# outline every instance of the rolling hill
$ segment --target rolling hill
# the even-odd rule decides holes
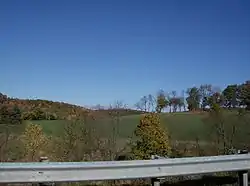
[[[27,121],[19,126],[15,126],[14,132],[22,132],[27,122],[31,122],[39,124],[43,127],[44,132],[49,135],[61,136],[63,135],[64,125],[73,121],[72,118],[86,119],[86,116],[91,116],[88,121],[99,133],[102,137],[111,137],[114,125],[117,129],[117,136],[122,139],[127,139],[133,136],[133,132],[139,122],[141,116],[144,112],[128,109],[122,109],[92,110],[79,106],[61,102],[57,102],[45,100],[34,100],[9,98],[0,94],[0,100],[2,104],[13,105],[17,105],[21,110],[23,112],[31,111],[38,108],[46,112],[49,112],[57,114],[59,120],[43,120]],[[213,128],[205,122],[204,122],[207,116],[206,112],[197,113],[187,112],[181,112],[179,113],[162,113],[161,116],[162,124],[167,127],[173,139],[181,141],[194,141],[198,139],[203,141],[207,141]],[[247,136],[250,129],[250,125],[243,126],[239,121],[237,113],[234,111],[225,111],[225,122],[229,123],[227,128],[227,130],[231,130],[231,123],[233,124],[238,123],[239,138],[243,138]],[[117,116],[119,115],[119,120],[114,122],[113,113]]]
[[[95,118],[102,118],[107,117],[113,114],[114,113],[119,113],[120,116],[123,116],[139,114],[143,113],[143,112],[135,110],[129,109],[108,109],[94,110],[88,109],[84,107],[76,105],[63,102],[52,101],[39,99],[25,99],[11,98],[4,94],[0,93],[0,103],[8,106],[12,106],[16,105],[21,111],[22,113],[27,112],[31,112],[38,109],[42,111],[43,112],[48,113],[55,114],[59,120],[70,120],[79,118],[81,119],[85,117],[87,115],[91,116]]]

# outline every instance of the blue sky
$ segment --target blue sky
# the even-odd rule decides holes
[[[1,65],[0,82],[0,91],[14,97],[25,98],[38,98],[68,102],[80,105],[93,105],[98,104],[107,105],[115,100],[121,100],[132,106],[141,96],[151,93],[156,93],[160,88],[169,91],[175,90],[179,92],[194,85],[209,83],[222,87],[229,83],[240,83],[250,78],[249,74],[250,64],[250,0],[211,0],[207,1],[195,0],[161,0],[156,1],[142,0],[113,0],[80,0],[68,1],[58,0],[48,1],[9,0],[0,2],[0,61]]]

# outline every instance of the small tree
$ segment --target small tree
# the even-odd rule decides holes
[[[20,124],[21,122],[21,112],[19,108],[16,105],[12,106],[6,105],[2,104],[4,105],[0,105],[0,124]]]
[[[58,141],[56,147],[55,146],[56,156],[57,160],[64,161],[76,161],[103,160],[106,156],[106,147],[103,140],[100,138],[99,133],[96,129],[93,123],[93,118],[87,111],[81,120],[73,120],[65,124],[64,129],[64,134],[62,138]]]
[[[5,105],[0,105],[0,124],[9,124],[10,122],[9,114],[8,107]]]
[[[9,116],[11,124],[21,124],[22,120],[21,119],[21,112],[19,108],[17,108],[19,107],[15,105],[10,111]]]
[[[120,127],[121,117],[121,111],[126,109],[127,106],[121,101],[116,100],[113,104],[110,105],[109,110],[110,110],[109,114],[111,121],[111,131],[110,135],[108,139],[108,148],[107,146],[109,153],[108,152],[108,157],[110,160],[114,160],[115,158],[123,149],[118,149],[118,145],[117,145],[120,132]]]
[[[171,148],[169,138],[167,131],[162,126],[161,127],[159,114],[155,113],[150,113],[143,116],[144,117],[140,120],[140,124],[137,127],[135,131],[135,135],[139,138],[136,142],[132,147],[132,152],[135,157],[135,159],[149,159],[151,156],[156,154],[162,156],[169,156],[171,152]]]
[[[2,128],[2,132],[0,134],[0,161],[3,161],[6,155],[6,151],[8,144],[8,143],[10,139],[10,134],[8,126],[4,126],[4,128]]]
[[[47,144],[48,140],[44,134],[43,133],[42,127],[36,124],[29,123],[25,129],[24,135],[25,147],[25,152],[28,159],[32,161],[35,159],[44,148]]]
[[[226,154],[230,153],[231,149],[233,148],[237,148],[239,149],[244,143],[247,144],[248,140],[246,137],[244,121],[247,117],[248,116],[243,114],[245,113],[238,113],[240,114],[234,113],[229,114],[217,103],[213,103],[207,117],[204,118],[204,121],[209,130],[209,138],[211,143],[214,143],[213,147],[215,147],[217,152],[216,151],[217,155],[222,154],[226,155]]]

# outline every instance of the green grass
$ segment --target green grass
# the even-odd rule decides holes
[[[162,114],[161,117],[162,123],[169,131],[170,132],[173,139],[186,141],[187,140],[195,140],[196,136],[200,136],[204,138],[204,132],[206,131],[206,127],[204,125],[202,121],[203,115],[197,114],[180,113],[176,113],[174,114]],[[131,115],[133,116],[128,116],[122,117],[118,127],[119,131],[119,137],[121,138],[125,138],[132,137],[135,129],[141,117],[141,115]],[[102,128],[103,134],[108,134],[112,129],[111,121],[106,119],[107,120],[97,121],[95,122],[95,126]]]
[[[162,123],[168,130],[174,140],[183,141],[195,141],[197,137],[200,141],[208,141],[210,133],[212,129],[210,125],[204,123],[203,121],[206,116],[205,114],[191,113],[186,112],[184,113],[165,113],[161,114]],[[59,137],[63,135],[64,126],[69,121],[61,120],[53,120],[51,121],[27,121],[22,124],[16,128],[12,127],[14,132],[18,132],[19,133],[24,130],[24,126],[29,122],[40,124],[43,128],[44,132],[48,135],[58,136]],[[130,116],[125,116],[121,117],[119,124],[117,125],[118,133],[119,138],[124,139],[131,137],[133,137],[133,133],[142,115],[132,115]],[[91,125],[95,127],[101,136],[102,137],[107,137],[111,136],[113,123],[112,125],[111,119],[103,119],[101,120],[91,121]],[[241,125],[238,132],[239,138],[244,139],[250,130],[250,126],[248,125],[243,126]],[[236,123],[240,123],[237,117],[235,112],[227,112],[226,115],[227,122]],[[230,126],[227,130],[231,130]],[[1,125],[0,128],[1,131]]]
[[[186,141],[193,141],[197,139],[204,141],[208,140],[210,133],[212,129],[210,125],[204,123],[203,120],[206,116],[204,114],[192,113],[177,113],[165,114],[164,112],[161,116],[162,123],[169,131],[173,139],[177,140]],[[127,116],[122,117],[117,127],[118,129],[118,134],[120,138],[127,138],[133,136],[133,132],[139,122],[141,115],[133,115]],[[63,131],[63,127],[66,123],[66,121],[33,121],[36,123],[41,124],[46,134],[61,136]],[[107,137],[111,135],[112,127],[112,123],[110,119],[104,119],[102,120],[92,121],[91,123],[95,128],[99,130],[100,134]],[[227,113],[227,120],[231,122],[237,123],[239,122],[236,116],[232,113]],[[240,134],[246,133],[246,131],[250,131],[250,126],[245,126],[240,128]]]
[[[204,124],[202,120],[205,117],[204,114],[200,114],[182,113],[174,113],[172,114],[166,114],[162,115],[162,122],[168,129],[173,139],[185,141],[192,141],[196,140],[197,137],[202,140],[206,140],[207,136],[206,135],[207,128]]]
[[[36,121],[30,121],[33,123],[41,125],[45,134],[54,136],[58,136],[58,137],[62,136],[64,131],[64,126],[69,122],[65,120],[38,120]]]
[[[26,124],[24,123],[17,125],[1,124],[0,125],[0,134],[1,134],[5,133],[4,134],[8,133],[13,134],[20,134],[24,131],[25,127]]]

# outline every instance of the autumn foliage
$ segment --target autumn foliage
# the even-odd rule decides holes
[[[48,140],[46,136],[44,134],[41,126],[36,124],[28,123],[25,129],[24,136],[25,154],[28,160],[32,161],[36,158],[39,157],[40,153],[45,149],[47,144],[48,144]]]
[[[139,138],[136,142],[132,148],[133,155],[134,155],[136,159],[150,159],[151,155],[168,156],[171,154],[171,147],[168,134],[166,129],[161,126],[160,122],[160,118],[159,114],[155,113],[150,113],[145,115],[141,118],[140,123],[137,127],[135,131],[135,135]]]

